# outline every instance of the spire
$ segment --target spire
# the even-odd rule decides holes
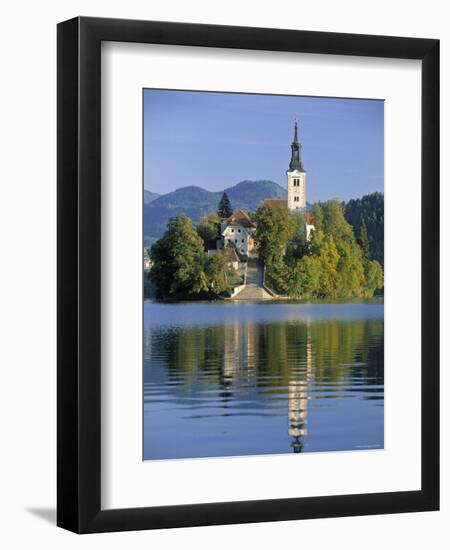
[[[291,145],[291,160],[289,166],[289,170],[292,171],[297,170],[301,172],[305,172],[301,158],[301,150],[302,146],[298,139],[298,127],[297,122],[295,119],[294,134],[294,140]]]

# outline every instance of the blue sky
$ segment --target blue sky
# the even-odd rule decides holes
[[[211,191],[221,190],[244,180],[272,180],[286,188],[286,172],[290,159],[290,147],[293,137],[294,119],[299,123],[299,139],[303,144],[302,157],[307,173],[307,201],[312,202],[336,197],[345,200],[376,191],[384,191],[384,101],[377,100],[342,99],[204,92],[144,90],[144,185],[146,189],[161,194],[189,185],[196,185]]]

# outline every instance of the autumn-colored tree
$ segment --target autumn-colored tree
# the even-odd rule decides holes
[[[375,260],[371,260],[368,264],[366,271],[366,297],[372,297],[375,291],[384,288],[384,280],[383,269],[380,263]]]

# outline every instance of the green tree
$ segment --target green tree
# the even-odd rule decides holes
[[[255,237],[258,244],[259,255],[264,261],[268,260],[271,255],[281,250],[284,251],[284,247],[294,234],[296,227],[296,222],[294,216],[287,207],[275,207],[266,205],[259,208],[256,213],[256,219],[257,227]]]
[[[316,202],[313,209],[314,215],[314,223],[316,231],[320,231],[323,230],[324,216],[323,210],[320,202]]]
[[[220,201],[219,201],[217,213],[220,218],[227,218],[232,215],[232,210],[230,201],[226,192],[224,192]]]
[[[236,273],[234,269],[229,267],[224,256],[218,250],[217,253],[209,257],[207,263],[206,272],[208,279],[210,292],[219,295],[223,294],[230,291],[232,287],[231,282],[236,276]]]
[[[158,290],[158,294],[163,297],[182,295],[197,294],[208,290],[208,281],[205,271],[207,260],[202,240],[194,229],[191,221],[185,214],[169,220],[165,234],[151,248],[151,257],[153,264],[150,274],[151,279],[155,284]]]
[[[307,239],[305,224],[305,218],[303,214],[295,214],[294,217],[296,226],[294,235],[287,243],[286,248],[285,261],[289,264],[293,264],[304,256],[311,254],[311,240]]]
[[[336,286],[335,295],[338,298],[355,298],[364,296],[365,282],[365,274],[361,251],[359,247],[354,243],[342,242],[339,247],[340,258],[338,264],[338,278]]]
[[[216,241],[220,236],[220,225],[221,221],[219,215],[215,213],[208,216],[203,216],[200,221],[196,228],[197,232],[202,239],[204,243],[206,249],[214,246]]]
[[[298,261],[294,265],[290,273],[289,282],[289,287],[288,291],[290,296],[292,296],[304,299],[308,299],[316,297],[319,291],[321,274],[322,268],[319,260],[317,257],[305,255]]]
[[[287,294],[289,291],[289,270],[283,259],[283,254],[281,249],[274,249],[273,251],[267,259],[265,263],[266,273],[266,284],[278,294]]]
[[[320,242],[320,251],[318,257],[320,268],[320,279],[318,288],[316,292],[318,297],[324,298],[327,297],[334,297],[339,276],[338,271],[338,266],[340,258],[338,250],[336,246],[334,238],[331,234],[324,235],[322,239],[320,239],[320,233],[317,240]]]
[[[345,206],[345,217],[354,229],[355,234],[359,235],[362,222],[366,225],[370,249],[370,259],[378,261],[383,267],[384,263],[384,194],[379,192],[369,194],[357,199],[350,200]]]
[[[346,242],[355,242],[355,240],[352,226],[345,220],[343,205],[338,199],[332,199],[321,204],[323,212],[323,229],[326,234],[330,234],[334,237],[336,244]]]
[[[363,260],[365,264],[369,261],[370,257],[370,248],[367,230],[367,227],[364,221],[363,221],[360,227],[358,243],[361,249]]]
[[[376,290],[382,289],[384,286],[384,280],[383,269],[380,263],[375,260],[371,260],[368,264],[366,271],[366,279],[367,283],[366,296],[368,297],[372,297]]]

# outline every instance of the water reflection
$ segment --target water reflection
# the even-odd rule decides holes
[[[285,304],[252,307],[250,316],[245,303],[231,309],[221,304],[199,304],[183,307],[146,303],[144,335],[144,459],[264,454],[383,447],[383,414],[384,380],[383,357],[383,307],[356,303],[350,315],[347,305],[343,316],[332,306],[334,315],[319,307],[316,313],[309,307],[307,316],[301,307]],[[193,323],[186,322],[189,315]]]

